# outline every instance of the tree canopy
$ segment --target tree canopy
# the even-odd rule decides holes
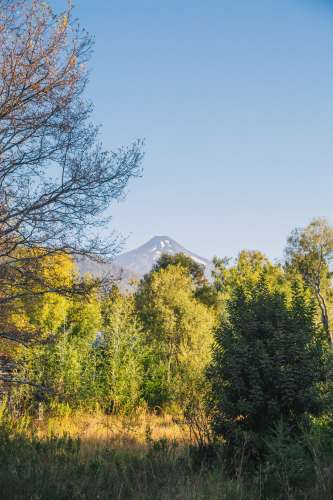
[[[118,240],[113,236],[100,238],[97,230],[111,219],[104,214],[112,201],[121,198],[130,178],[141,174],[142,146],[140,141],[114,151],[105,151],[99,141],[99,129],[91,122],[92,104],[86,99],[87,65],[92,47],[92,40],[73,17],[71,4],[63,13],[57,14],[43,0],[0,0],[0,290],[0,313],[21,299],[52,292],[68,295],[89,292],[93,286],[93,280],[82,282],[74,272],[70,280],[60,282],[53,275],[52,259],[58,260],[60,256],[82,254],[97,258],[114,255]],[[1,332],[9,336],[12,332],[7,329]],[[2,330],[6,327],[2,321]]]
[[[213,416],[214,431],[226,439],[230,450],[230,459],[238,461],[238,457],[231,458],[235,450],[241,450],[244,445],[247,453],[256,459],[260,459],[265,449],[265,437],[274,424],[282,420],[288,427],[290,433],[297,432],[302,421],[306,422],[307,415],[321,413],[322,407],[318,382],[325,380],[325,368],[321,338],[321,332],[315,320],[315,307],[311,295],[301,281],[282,282],[264,268],[257,276],[256,280],[250,275],[235,284],[227,304],[228,318],[223,318],[216,331],[213,358],[208,374],[212,389],[209,406]]]
[[[333,291],[332,284],[332,271],[331,266],[333,259],[333,229],[325,219],[314,219],[308,226],[302,229],[295,229],[291,234],[288,239],[286,250],[286,266],[289,271],[299,273],[312,291],[320,309],[322,323],[326,333],[328,342],[333,346],[333,334],[331,326],[332,306]]]

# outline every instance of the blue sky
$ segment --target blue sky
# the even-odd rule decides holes
[[[333,223],[333,1],[307,0],[155,0],[149,1],[77,0],[75,11],[81,22],[95,38],[95,50],[90,66],[91,75],[88,93],[95,105],[94,120],[103,125],[102,136],[105,147],[113,149],[139,138],[146,139],[146,153],[143,178],[131,182],[126,200],[113,206],[113,228],[128,236],[126,249],[134,248],[154,235],[169,235],[191,250],[206,257],[229,255],[234,256],[242,249],[260,249],[272,258],[281,258],[287,235],[293,227],[306,225],[313,216],[325,216]],[[56,7],[65,5],[62,0],[54,0]]]

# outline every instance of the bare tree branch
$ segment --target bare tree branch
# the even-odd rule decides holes
[[[109,278],[82,280],[74,270],[68,283],[62,283],[52,263],[59,256],[88,256],[96,260],[111,259],[119,247],[119,240],[113,232],[109,237],[100,237],[100,232],[110,221],[107,210],[113,202],[122,198],[130,179],[141,175],[142,152],[143,146],[141,140],[115,151],[105,151],[99,141],[99,130],[90,120],[93,105],[84,98],[87,82],[87,65],[92,49],[92,40],[74,19],[70,1],[65,12],[57,14],[43,0],[0,0],[0,338],[4,343],[9,342],[28,347],[37,342],[51,341],[54,337],[53,331],[47,340],[37,331],[27,334],[24,330],[16,331],[10,323],[10,313],[18,311],[23,302],[32,303],[48,293],[86,297],[99,286],[106,286]],[[0,379],[5,382],[35,385],[26,380],[15,379],[9,375]]]

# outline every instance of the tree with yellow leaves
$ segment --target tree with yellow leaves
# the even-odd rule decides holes
[[[85,292],[88,285],[92,289],[93,281],[83,283],[73,278],[69,283],[52,275],[63,255],[87,255],[100,259],[114,254],[118,242],[113,237],[100,239],[93,229],[110,221],[104,214],[111,202],[121,196],[130,178],[141,173],[142,146],[139,142],[115,152],[102,150],[98,137],[98,128],[90,123],[92,107],[84,95],[87,82],[87,64],[92,48],[91,39],[74,19],[70,2],[65,12],[58,14],[43,0],[0,0],[0,317],[8,316],[7,312],[22,300],[26,305],[32,295],[39,296],[52,292],[68,296]],[[0,336],[18,340],[13,334],[13,324],[6,326],[3,320]]]
[[[149,278],[142,281],[136,296],[137,309],[145,331],[145,341],[147,348],[145,378],[145,397],[151,406],[156,405],[160,406],[173,401],[180,403],[188,384],[201,377],[210,358],[212,339],[212,332],[216,319],[215,311],[202,303],[195,297],[195,284],[184,268],[180,265],[171,265],[152,272]]]

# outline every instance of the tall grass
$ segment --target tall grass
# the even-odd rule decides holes
[[[291,442],[285,434],[283,428],[276,429],[269,439],[270,454],[268,460],[260,469],[251,475],[247,474],[245,465],[236,478],[227,477],[223,464],[223,446],[201,448],[195,445],[179,420],[169,416],[156,416],[143,413],[135,418],[69,413],[41,420],[15,419],[2,411],[0,430],[0,498],[6,499],[155,499],[206,500],[308,499],[321,500],[333,498],[333,472],[331,446],[328,441],[333,435],[326,431],[316,431],[306,435],[300,444]]]

